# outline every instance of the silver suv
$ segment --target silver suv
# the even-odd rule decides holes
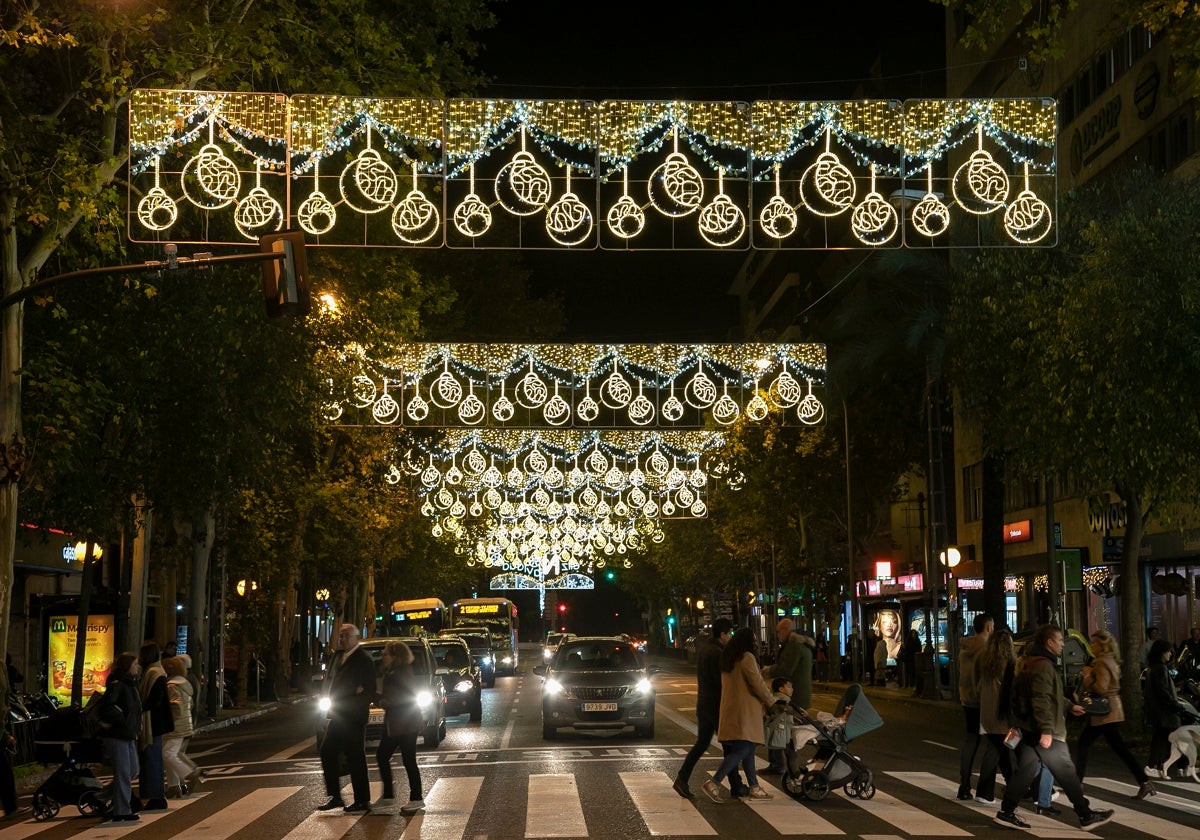
[[[536,666],[533,671],[543,677],[542,708],[543,739],[555,739],[559,728],[570,727],[577,731],[600,730],[613,731],[632,726],[639,737],[653,738],[655,725],[655,690],[649,677],[659,669],[646,665],[630,643],[618,637],[570,637],[559,644],[549,664]]]

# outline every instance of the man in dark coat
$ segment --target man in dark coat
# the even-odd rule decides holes
[[[789,704],[797,711],[806,712],[811,703],[813,660],[815,642],[813,638],[796,631],[792,619],[784,618],[777,623],[776,634],[780,645],[776,663],[762,670],[765,680],[780,677],[787,678],[792,684],[794,690]],[[773,749],[768,751],[769,763],[760,773],[778,775],[784,772],[784,749]]]
[[[711,636],[697,649],[697,738],[677,774],[673,787],[680,796],[689,799],[695,798],[689,787],[690,776],[700,758],[707,751],[717,730],[721,696],[721,680],[720,659],[722,650],[731,638],[733,625],[729,619],[719,618],[713,623]],[[734,796],[744,796],[749,794],[749,788],[735,769],[729,775],[731,790]]]
[[[342,808],[345,813],[362,814],[370,811],[370,793],[365,748],[365,731],[369,716],[369,707],[377,692],[376,670],[373,661],[359,645],[359,630],[354,624],[342,624],[338,637],[341,656],[334,658],[330,680],[329,698],[331,702],[328,722],[320,754],[326,789],[331,800],[317,808],[322,812]],[[339,761],[343,755],[351,777],[354,800],[350,805],[345,805],[341,796]]]

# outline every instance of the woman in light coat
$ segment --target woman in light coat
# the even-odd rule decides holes
[[[200,770],[185,753],[186,741],[193,735],[192,712],[194,701],[192,684],[187,678],[183,659],[179,657],[169,657],[162,660],[162,666],[168,678],[167,691],[175,730],[163,736],[163,758],[166,771],[168,787],[167,792],[168,797],[186,797],[190,787],[194,786]]]
[[[1077,747],[1076,767],[1078,776],[1082,782],[1085,777],[1090,746],[1102,736],[1115,753],[1130,770],[1139,786],[1134,798],[1141,799],[1157,793],[1141,764],[1132,754],[1123,739],[1120,724],[1125,719],[1120,693],[1121,668],[1117,642],[1107,630],[1100,629],[1092,633],[1090,639],[1094,659],[1083,671],[1082,690],[1095,696],[1108,698],[1111,710],[1104,716],[1087,716],[1087,723],[1080,735]]]
[[[721,697],[717,736],[725,751],[724,757],[712,779],[704,783],[703,790],[709,798],[718,803],[728,801],[721,783],[737,765],[741,764],[750,788],[749,798],[759,800],[774,798],[758,784],[755,766],[755,748],[764,743],[764,712],[774,704],[774,696],[763,679],[755,656],[756,640],[750,628],[739,628],[721,654]]]

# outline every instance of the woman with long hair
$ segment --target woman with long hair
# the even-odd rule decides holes
[[[717,736],[724,749],[724,757],[712,779],[704,783],[703,790],[710,799],[718,803],[729,801],[721,783],[740,763],[750,788],[749,799],[764,800],[774,798],[758,784],[755,766],[755,752],[757,745],[764,744],[764,712],[774,704],[774,696],[764,681],[754,654],[757,644],[753,631],[748,628],[739,628],[721,653],[721,697]]]
[[[1132,773],[1139,788],[1134,798],[1139,800],[1157,793],[1140,762],[1136,760],[1123,740],[1120,724],[1124,719],[1120,690],[1121,666],[1116,639],[1106,630],[1100,629],[1091,633],[1090,642],[1094,659],[1083,671],[1082,690],[1095,696],[1108,698],[1109,704],[1108,715],[1087,715],[1087,723],[1080,735],[1077,746],[1076,769],[1081,782],[1085,777],[1090,747],[1098,739],[1103,737],[1115,753]]]
[[[1152,729],[1152,737],[1148,762],[1144,772],[1149,776],[1166,780],[1168,768],[1163,766],[1170,753],[1169,735],[1183,723],[1180,714],[1182,708],[1169,669],[1169,661],[1172,655],[1172,648],[1169,641],[1160,638],[1153,641],[1148,653],[1148,666],[1144,689],[1144,709],[1146,718]]]
[[[1011,685],[1015,656],[1013,637],[1007,629],[1000,629],[991,634],[984,649],[974,661],[980,701],[980,727],[985,737],[985,746],[975,798],[979,803],[992,804],[995,798],[995,776],[998,768],[1007,784],[1011,776],[1010,750],[1004,746],[1004,739],[1011,727],[1008,692],[1001,689],[1006,685]]]
[[[147,640],[140,649],[138,656],[142,672],[138,685],[143,715],[139,740],[141,767],[139,788],[145,803],[145,810],[166,810],[168,806],[165,797],[165,771],[163,759],[163,736],[174,730],[174,723],[167,691],[167,676],[162,666],[160,647],[155,641]]]
[[[414,660],[413,653],[403,641],[391,641],[386,644],[381,657],[383,669],[381,704],[385,710],[385,734],[378,744],[376,761],[383,786],[381,797],[370,807],[381,810],[394,806],[394,789],[391,759],[396,749],[400,749],[409,784],[409,801],[401,809],[401,814],[412,815],[424,809],[422,783],[416,756],[417,737],[423,726],[423,715],[417,703],[418,685],[411,666]]]
[[[111,806],[107,818],[114,822],[134,822],[140,819],[132,810],[132,779],[139,771],[139,757],[136,741],[141,730],[141,710],[138,680],[141,671],[138,656],[131,652],[123,652],[114,661],[100,702],[102,706],[100,714],[103,730],[101,736],[113,773]]]

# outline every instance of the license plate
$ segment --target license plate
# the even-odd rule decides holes
[[[383,723],[385,718],[385,710],[380,708],[372,708],[369,712],[369,724],[374,725]]]
[[[585,712],[609,712],[618,710],[618,704],[614,702],[584,702],[582,709]]]

